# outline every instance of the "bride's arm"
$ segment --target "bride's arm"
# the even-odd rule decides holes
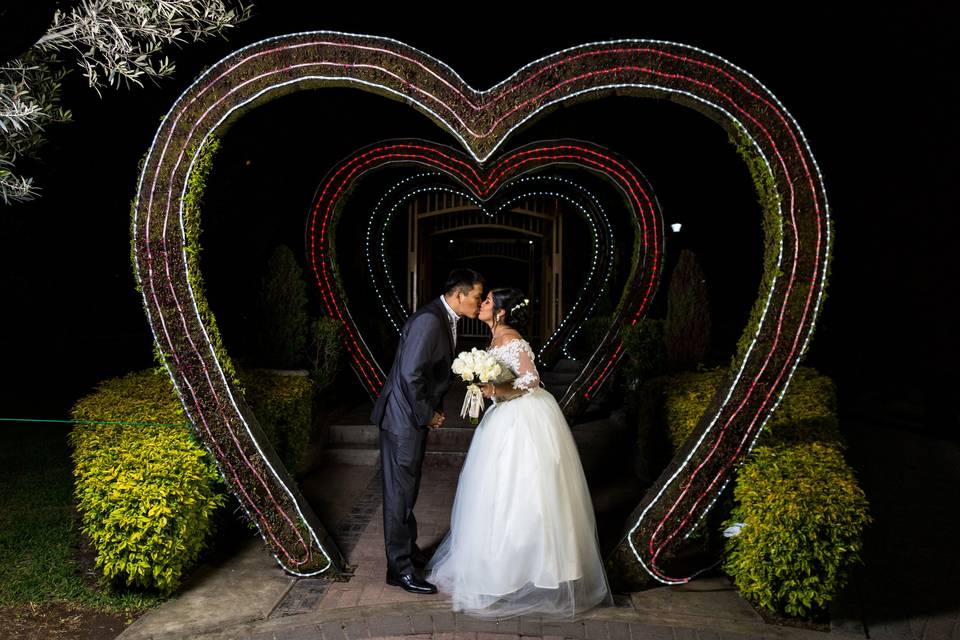
[[[518,360],[517,378],[511,381],[498,384],[488,384],[482,385],[481,390],[484,396],[500,399],[511,399],[530,392],[539,386],[539,375],[534,363],[533,355],[526,343],[518,340],[519,345],[517,350]]]

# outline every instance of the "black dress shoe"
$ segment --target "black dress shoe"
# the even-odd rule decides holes
[[[408,592],[418,594],[434,594],[438,592],[436,586],[426,581],[419,578],[414,574],[406,574],[399,576],[392,575],[388,570],[386,577],[386,584],[393,586],[398,586]]]

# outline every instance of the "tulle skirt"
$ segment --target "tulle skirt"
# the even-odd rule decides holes
[[[452,599],[453,609],[476,616],[502,618],[524,614],[538,614],[546,617],[569,618],[601,604],[613,604],[599,549],[593,506],[575,443],[565,419],[553,395],[539,387],[524,396],[489,407],[477,428],[462,469],[451,515],[451,528],[428,564],[429,580]]]

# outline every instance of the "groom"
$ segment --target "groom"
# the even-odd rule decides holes
[[[428,559],[416,545],[417,525],[413,512],[418,493],[428,430],[440,427],[444,421],[443,398],[449,386],[456,342],[456,321],[463,316],[478,317],[484,281],[480,274],[470,269],[454,269],[448,276],[444,294],[422,307],[409,317],[403,329],[395,360],[371,416],[372,423],[379,426],[383,484],[384,537],[387,560],[386,583],[413,593],[437,593],[436,586],[416,576],[414,565],[422,567]]]

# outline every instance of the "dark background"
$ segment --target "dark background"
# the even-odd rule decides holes
[[[153,365],[150,334],[130,266],[129,219],[138,167],[166,110],[199,73],[231,51],[262,38],[287,32],[327,29],[394,37],[450,64],[470,85],[484,90],[532,60],[570,46],[609,38],[649,38],[677,41],[713,52],[753,74],[778,97],[802,127],[824,176],[836,230],[832,276],[807,362],[838,380],[842,410],[908,415],[907,426],[946,433],[956,425],[957,345],[952,300],[956,295],[956,208],[948,205],[948,148],[955,148],[956,128],[950,117],[955,93],[953,16],[931,9],[857,16],[822,11],[754,18],[727,7],[705,14],[687,7],[626,15],[589,5],[598,15],[538,13],[527,17],[472,7],[456,14],[420,7],[412,13],[383,14],[260,2],[254,19],[230,31],[229,38],[170,52],[177,65],[176,77],[144,89],[92,92],[78,72],[65,81],[64,105],[74,112],[74,123],[50,128],[41,161],[20,164],[20,170],[36,177],[44,196],[32,203],[0,208],[0,338],[7,380],[2,388],[0,417],[57,418],[98,380]],[[453,146],[456,142],[409,107],[358,91],[330,90],[288,95],[245,116],[228,132],[211,180],[204,215],[204,267],[211,305],[223,327],[227,347],[240,348],[249,285],[275,242],[287,242],[303,262],[303,224],[317,184],[330,166],[360,146],[388,137],[422,137]],[[689,109],[651,100],[612,98],[557,111],[510,139],[503,149],[557,136],[587,138],[629,157],[654,185],[667,222],[683,221],[684,231],[668,236],[668,254],[674,261],[680,248],[693,247],[703,265],[710,291],[718,352],[731,354],[757,290],[760,272],[760,210],[746,170],[718,126]]]

